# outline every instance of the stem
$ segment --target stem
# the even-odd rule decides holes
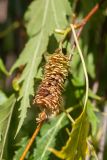
[[[86,18],[85,16],[80,24],[76,24],[75,27],[75,29],[81,28],[79,32],[80,32],[78,36],[78,39],[85,25],[91,18],[98,10],[105,1],[106,0],[100,0],[100,2],[96,4],[86,16]]]
[[[106,0],[102,0],[94,6],[89,13],[85,16],[80,24],[74,24],[74,28],[76,29],[80,29],[79,30],[77,33],[77,38],[78,40],[80,36],[83,29],[86,24],[91,18],[98,10],[104,2]],[[74,50],[76,46],[74,41],[73,47],[72,45],[72,50],[70,56],[70,61],[72,57],[72,53]]]
[[[86,83],[86,93],[84,105],[84,110],[86,107],[86,106],[88,98],[88,90],[89,86],[88,77],[86,69],[86,65],[85,64],[83,55],[81,50],[79,46],[79,45],[76,34],[74,28],[74,27],[71,23],[71,27],[74,38],[78,51],[82,62],[84,72]]]
[[[96,12],[99,8],[99,6],[101,5],[97,4],[93,7],[95,8],[91,8],[93,9],[88,13],[84,19],[83,19],[81,24],[77,25],[77,28],[83,27],[81,28],[85,27],[84,26],[90,19]]]
[[[62,49],[62,46],[66,38],[71,31],[71,28],[69,27],[65,29],[67,30],[64,31],[63,39],[59,42],[59,48]]]
[[[39,132],[42,126],[44,121],[41,121],[38,125],[33,134],[26,147],[20,159],[20,160],[24,160],[28,151],[30,148],[35,139]]]
[[[97,11],[103,3],[105,0],[101,0],[100,2],[96,4],[86,16],[86,17],[83,18],[82,22],[78,24],[74,24],[74,28],[76,29],[80,29],[79,30],[77,34],[77,38],[79,38],[83,29],[86,24],[90,19]],[[61,40],[59,44],[59,48],[63,49],[62,48],[62,45],[64,42],[67,36],[71,31],[71,29],[69,26],[65,31],[65,33],[63,30],[64,34],[63,39]],[[72,48],[73,51],[75,48],[75,41]],[[55,32],[59,33],[58,32],[60,33],[62,31],[59,30]],[[71,56],[70,58],[70,60],[72,56],[70,55]]]

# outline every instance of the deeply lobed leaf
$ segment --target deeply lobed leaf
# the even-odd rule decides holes
[[[14,154],[13,160],[19,160],[28,142],[28,138],[26,137],[22,138],[22,139],[19,144],[16,145],[21,147],[16,151],[15,152],[15,156]]]
[[[6,140],[9,127],[12,113],[15,102],[15,96],[13,95],[8,98],[5,98],[5,101],[1,104],[0,105],[0,159],[4,158],[3,157],[4,148]]]
[[[19,80],[20,84],[22,81],[22,84],[20,92],[19,99],[21,98],[20,111],[20,119],[16,135],[18,133],[21,127],[26,116],[28,106],[29,107],[30,107],[30,103],[29,98],[30,95],[33,95],[34,91],[34,78],[36,77],[39,65],[42,59],[43,54],[47,49],[49,35],[53,33],[56,28],[65,28],[67,25],[67,21],[66,16],[70,11],[70,6],[68,1],[66,0],[46,0],[48,1],[42,0],[36,0],[31,3],[31,4],[25,16],[25,20],[28,21],[26,25],[28,34],[30,37],[30,39],[27,44],[25,48],[19,58],[13,66],[11,70],[11,72],[21,65],[25,65],[24,71],[23,72]]]
[[[87,147],[87,143],[86,141],[88,134],[89,126],[89,124],[85,110],[75,121],[73,125],[73,127],[71,133],[69,134],[69,138],[65,146],[63,147],[62,147],[61,151],[59,151],[52,149],[51,150],[56,156],[62,159],[71,160],[76,160],[81,158],[84,159],[86,154]]]
[[[39,160],[43,160],[41,159],[45,160],[50,159],[52,158],[49,158],[50,153],[49,149],[50,147],[54,147],[56,143],[56,136],[60,130],[68,124],[68,121],[65,113],[62,113],[62,114],[58,116],[54,119],[48,124],[45,124],[42,128],[40,133],[40,137],[38,136],[36,140],[36,148],[34,150],[33,155],[31,159],[34,160],[34,159]],[[65,135],[62,135],[63,139],[65,138],[63,136]]]

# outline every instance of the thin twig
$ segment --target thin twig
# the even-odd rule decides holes
[[[25,149],[20,159],[20,160],[24,160],[24,157],[25,159],[27,152],[28,154],[28,151],[30,148],[35,139],[39,132],[42,126],[44,121],[41,121],[38,125],[33,134]]]
[[[77,33],[77,38],[79,39],[80,36],[83,29],[86,24],[91,18],[98,10],[104,2],[106,0],[102,0],[94,6],[91,10],[85,17],[86,18],[83,18],[82,22],[79,24],[75,24],[74,27],[75,29],[79,29],[79,31]],[[74,41],[73,47],[72,45],[72,50],[70,55],[70,59],[71,61],[73,50],[74,52],[74,50],[76,46]]]

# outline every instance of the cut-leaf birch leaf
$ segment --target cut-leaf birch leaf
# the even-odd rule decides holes
[[[20,90],[20,94],[18,99],[21,99],[21,102],[19,110],[20,112],[20,118],[18,127],[16,132],[16,136],[19,131],[23,123],[26,116],[28,106],[29,107],[30,107],[30,103],[29,98],[30,95],[33,95],[34,91],[34,79],[36,76],[40,62],[41,62],[43,53],[46,51],[48,43],[49,36],[53,33],[56,28],[64,28],[66,27],[68,23],[66,17],[66,16],[70,10],[70,6],[68,1],[66,0],[46,0],[48,1],[42,0],[34,0],[31,4],[28,11],[25,16],[25,20],[27,21],[26,28],[27,26],[27,31],[30,38],[25,48],[19,58],[13,66],[10,72],[12,72],[18,67],[21,65],[25,65],[25,67],[19,81],[22,82],[22,86]]]
[[[87,138],[89,129],[89,124],[87,116],[85,110],[75,121],[73,125],[73,127],[71,133],[69,135],[69,139],[67,141],[66,145],[59,151],[56,150],[51,148],[49,150],[52,152],[58,157],[62,159],[71,160],[79,160],[79,158],[80,158],[84,159],[86,155],[87,147],[87,140],[86,142]]]
[[[15,96],[13,95],[11,96],[7,99],[6,99],[4,103],[0,104],[0,160],[4,159],[3,158],[4,147],[5,145],[7,135],[9,127],[12,114],[15,102]]]
[[[28,143],[28,137],[25,137],[21,139],[21,141],[18,144],[15,145],[18,146],[20,148],[17,151],[15,151],[15,154],[13,158],[13,160],[19,160],[25,148],[25,147],[27,144]],[[27,155],[28,156],[28,154]],[[19,146],[20,146],[20,147]],[[27,158],[27,157],[26,157]]]
[[[99,120],[94,111],[95,107],[93,105],[90,100],[88,100],[87,105],[87,113],[88,119],[91,125],[91,130],[93,131],[91,131],[93,136],[95,136],[95,134],[96,134],[99,121]]]
[[[29,36],[33,36],[37,34],[42,30],[44,30],[49,34],[53,33],[55,30],[56,29],[65,28],[67,24],[66,17],[65,19],[66,15],[67,15],[71,14],[71,10],[70,5],[68,0],[38,0],[34,0],[31,4],[27,11],[25,15],[26,26],[27,28],[27,32]],[[45,16],[47,23],[43,24],[43,17]]]
[[[49,151],[49,147],[54,147],[56,143],[56,136],[61,129],[65,127],[68,123],[69,122],[67,117],[65,113],[64,113],[60,114],[60,115],[56,117],[48,123],[43,125],[43,127],[41,129],[40,133],[40,137],[38,136],[36,140],[36,148],[35,148],[31,159],[34,160],[34,159],[39,160],[44,160],[51,159],[51,157],[49,155],[52,153]]]

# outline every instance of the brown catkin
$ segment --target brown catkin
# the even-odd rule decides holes
[[[42,82],[39,87],[37,91],[37,93],[33,101],[33,104],[37,103],[36,104],[39,106],[42,111],[46,113],[47,118],[52,117],[50,116],[56,115],[58,114],[60,110],[60,106],[62,101],[62,96],[61,96],[63,89],[64,82],[66,78],[68,75],[69,61],[68,57],[64,55],[60,50],[58,53],[55,53],[50,56],[47,63],[46,64],[44,70],[44,76]]]

